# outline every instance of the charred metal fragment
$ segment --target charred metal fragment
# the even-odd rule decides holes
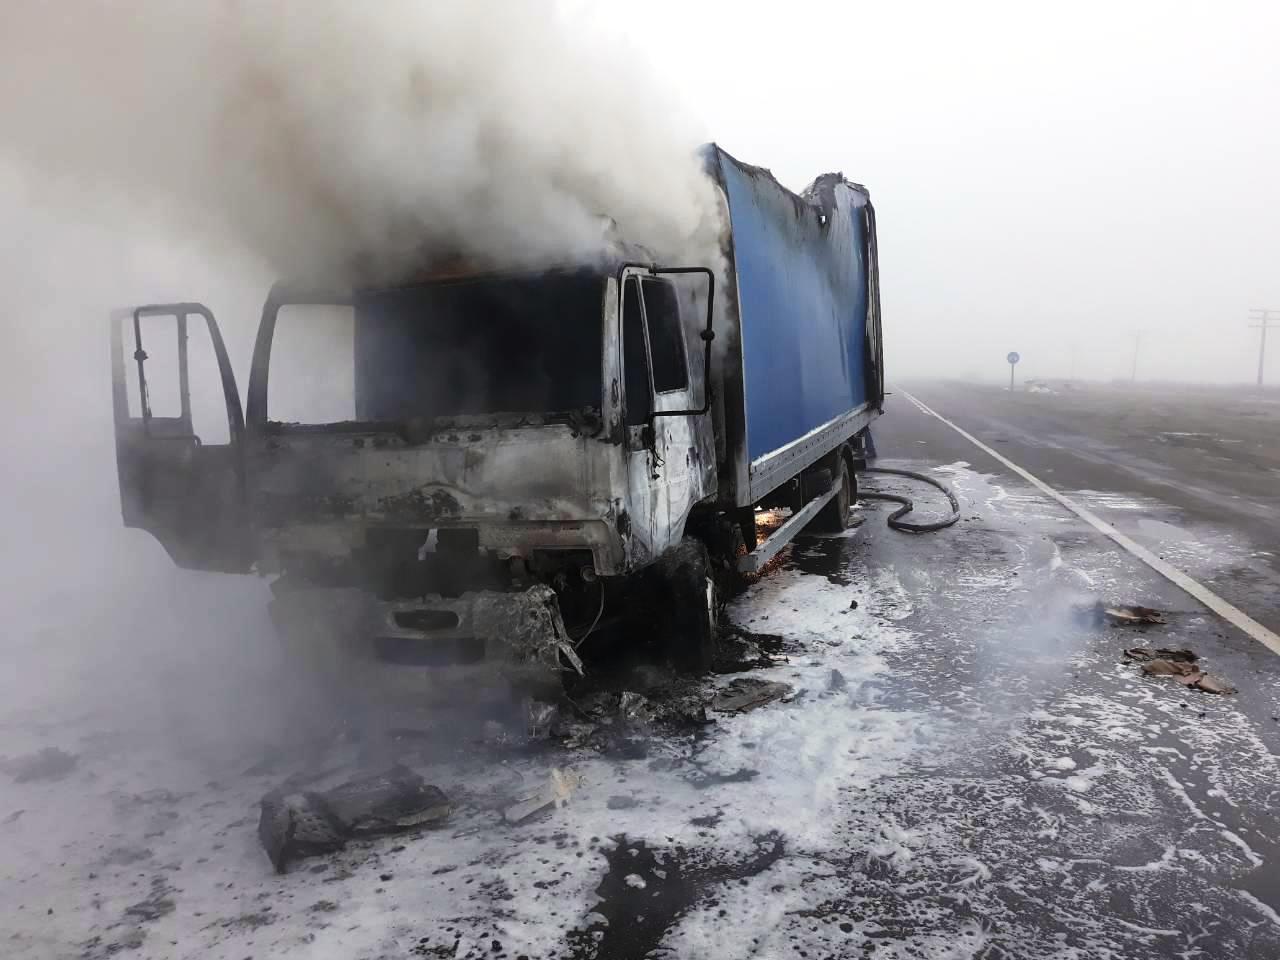
[[[485,636],[503,636],[515,662],[560,671],[562,656],[579,675],[583,674],[583,665],[566,631],[555,592],[545,584],[537,584],[520,594],[478,594],[473,607],[474,626],[478,633]]]
[[[391,833],[436,823],[448,817],[451,811],[449,800],[438,787],[427,784],[421,776],[401,765],[396,765],[385,773],[354,778],[325,791],[291,791],[286,787],[267,794],[262,800],[258,830],[259,838],[277,873],[284,873],[292,860],[341,850],[350,838],[368,834]]]

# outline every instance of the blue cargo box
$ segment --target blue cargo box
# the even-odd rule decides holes
[[[705,147],[707,169],[722,189],[728,206],[729,225],[724,244],[728,265],[725,302],[718,321],[716,380],[718,390],[717,415],[726,444],[721,454],[721,500],[740,507],[755,503],[866,427],[883,407],[883,381],[874,211],[867,190],[837,174],[824,174],[798,196],[780,185],[767,170],[743,164],[716,145]]]

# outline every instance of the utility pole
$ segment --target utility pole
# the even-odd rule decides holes
[[[1260,329],[1260,339],[1257,378],[1257,385],[1260,389],[1263,385],[1265,361],[1266,337],[1268,329],[1280,329],[1280,310],[1253,308],[1250,312],[1250,320],[1257,321],[1249,325],[1251,329]]]

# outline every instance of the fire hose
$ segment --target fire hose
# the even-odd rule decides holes
[[[932,532],[951,526],[960,519],[960,508],[957,498],[949,486],[927,475],[911,471],[877,467],[867,467],[861,472],[900,476],[923,482],[936,488],[947,496],[953,513],[949,517],[936,521],[916,523],[900,519],[914,510],[913,499],[902,495],[880,492],[869,492],[859,491],[859,499],[885,501],[901,504],[886,520],[890,528],[901,532],[914,533]]]

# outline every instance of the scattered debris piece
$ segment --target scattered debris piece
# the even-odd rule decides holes
[[[352,779],[326,791],[272,791],[263,798],[258,829],[259,837],[276,871],[282,874],[293,859],[337,851],[352,837],[363,834],[388,833],[436,823],[446,818],[452,810],[448,799],[438,787],[426,784],[422,777],[402,765],[397,765],[385,773]]]
[[[608,809],[615,810],[631,809],[639,806],[640,801],[636,798],[632,796],[619,795],[609,797],[606,804]]]
[[[828,679],[827,688],[830,691],[837,691],[847,689],[847,683],[846,679],[840,671],[833,668],[830,672]]]
[[[1188,663],[1194,663],[1199,660],[1199,655],[1188,649],[1159,648],[1155,649],[1140,647],[1125,649],[1124,654],[1126,658],[1141,662],[1159,659],[1170,661]]]
[[[1151,648],[1136,647],[1124,650],[1124,658],[1140,663],[1144,675],[1170,677],[1187,687],[1198,689],[1204,692],[1223,695],[1236,693],[1238,689],[1221,679],[1204,673],[1198,663],[1200,659],[1198,654],[1189,649]]]
[[[558,768],[552,768],[548,781],[538,792],[508,807],[503,814],[505,820],[510,824],[520,824],[544,811],[565,806],[575,790],[581,786],[583,781],[580,775]]]
[[[1113,622],[1123,624],[1167,624],[1162,611],[1153,608],[1137,605],[1117,605],[1105,608],[1104,615]]]
[[[1220,678],[1207,674],[1202,674],[1195,684],[1196,688],[1208,693],[1227,695],[1237,693],[1238,689]]]
[[[8,824],[14,823],[26,812],[25,809],[17,809],[6,816],[2,822],[7,825]]]
[[[426,784],[421,776],[401,765],[396,765],[384,774],[353,779],[325,792],[323,796],[331,811],[354,833],[376,833],[407,829],[440,821],[452,811],[446,795],[437,787]]]
[[[758,644],[748,639],[735,636],[723,636],[718,645],[715,657],[710,670],[718,674],[736,673],[772,664],[772,660],[765,655]]]
[[[277,873],[285,873],[291,860],[338,851],[344,847],[348,836],[343,825],[331,814],[320,795],[308,792],[283,795],[268,795],[261,803],[261,816],[259,824],[259,837]]]
[[[1190,682],[1194,682],[1195,677],[1199,675],[1198,669],[1191,663],[1183,661],[1169,660],[1157,658],[1143,664],[1142,670],[1145,675],[1158,676],[1170,676],[1181,679],[1188,677],[1193,678]]]
[[[34,753],[8,760],[3,765],[4,771],[12,776],[17,783],[25,782],[60,779],[76,768],[78,757],[55,747],[45,747]]]
[[[717,712],[734,713],[746,712],[790,695],[793,689],[789,684],[749,677],[741,677],[731,681],[712,699],[711,708]]]

